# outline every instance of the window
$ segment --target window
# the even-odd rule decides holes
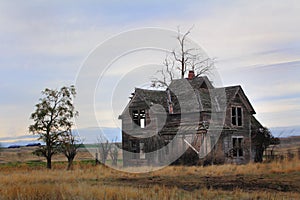
[[[240,107],[232,107],[232,115],[231,113],[232,119],[232,125],[237,126],[242,126],[242,108]]]
[[[136,140],[131,140],[130,142],[131,150],[132,154],[133,152],[132,157],[134,159],[138,159],[139,157],[138,158],[139,148],[139,142]]]
[[[232,136],[233,152],[233,156],[236,157],[243,157],[243,137],[241,136],[234,136],[233,138]]]
[[[146,158],[145,153],[144,147],[144,143],[140,142],[140,159],[145,159]]]
[[[132,113],[132,119],[134,123],[142,128],[145,128],[146,124],[146,113],[145,109],[140,109],[142,110],[133,110]]]

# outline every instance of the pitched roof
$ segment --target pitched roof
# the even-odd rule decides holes
[[[142,107],[149,108],[154,105],[157,104],[161,105],[166,109],[168,108],[167,101],[167,95],[166,91],[156,90],[150,90],[138,88],[135,88],[135,91],[131,100],[129,103],[129,107],[131,108],[138,107]]]
[[[184,111],[185,112],[190,112],[209,111],[211,107],[211,103],[210,98],[209,91],[208,89],[200,88],[201,85],[197,85],[197,83],[202,85],[204,81],[203,81],[202,77],[198,77],[191,80],[181,79],[173,80],[169,87],[169,88],[171,92],[171,97],[173,105],[174,113],[179,113]]]
[[[248,98],[244,92],[241,86],[239,85],[235,86],[224,87],[226,94],[226,99],[227,103],[230,103],[238,94],[239,96],[248,110],[251,114],[256,114],[256,113]]]
[[[169,89],[173,107],[174,113],[181,113],[183,109],[185,113],[186,112],[207,111],[212,111],[212,106],[223,103],[222,100],[224,100],[226,95],[226,103],[227,105],[238,95],[252,114],[256,114],[249,100],[240,86],[234,86],[218,88],[214,88],[211,83],[206,76],[202,77],[196,77],[191,80],[183,79],[179,79],[173,80],[168,89]],[[152,90],[137,88],[136,87],[131,100],[128,105],[123,112],[128,108],[140,107],[144,107],[149,108],[155,104],[159,104],[168,112],[168,90]],[[201,107],[197,107],[198,104]]]
[[[254,129],[263,128],[263,126],[253,115],[251,118],[251,129]]]
[[[213,89],[214,87],[211,82],[211,80],[210,82],[207,76],[199,76],[201,77],[196,77],[190,80],[188,78],[187,80],[194,89],[206,88],[207,89]],[[176,81],[175,79],[174,81]]]

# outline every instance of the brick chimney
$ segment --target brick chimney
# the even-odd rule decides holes
[[[192,80],[195,76],[194,71],[192,70],[190,70],[188,76],[188,80]]]

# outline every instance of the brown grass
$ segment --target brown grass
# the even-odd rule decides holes
[[[3,148],[0,153],[0,163],[18,162],[37,161],[44,161],[45,163],[46,159],[43,157],[39,157],[31,153],[37,149],[37,147],[22,147],[20,148]],[[84,160],[89,160],[94,159],[94,158],[87,149],[83,148],[80,148],[78,154],[75,158],[75,160],[79,161]],[[54,155],[52,160],[55,161],[67,161],[66,157],[62,154],[57,154],[55,155]]]
[[[73,171],[65,171],[66,163],[54,163],[54,170],[47,170],[43,166],[33,167],[25,164],[25,163],[14,166],[8,165],[0,165],[0,199],[224,199],[300,199],[300,166],[299,160],[295,160],[290,161],[276,162],[263,164],[233,165],[227,165],[203,167],[193,166],[195,167],[173,166],[167,167],[161,170],[144,174],[132,174],[116,171],[106,167],[100,166],[94,166],[90,163],[86,164],[80,163],[75,164]]]

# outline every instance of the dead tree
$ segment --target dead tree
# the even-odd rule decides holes
[[[119,147],[116,142],[117,138],[114,142],[113,140],[111,146],[109,153],[110,157],[112,161],[112,165],[114,166],[117,166],[118,157],[119,151]]]
[[[76,144],[79,142],[72,133],[71,130],[62,134],[60,138],[60,148],[62,153],[67,157],[68,161],[68,165],[67,170],[68,170],[72,169],[73,165],[73,161],[75,157],[77,154],[78,150],[82,143],[80,144]]]
[[[105,164],[107,159],[112,146],[112,142],[111,144],[105,137],[101,135],[101,136],[98,137],[98,150],[100,155],[100,159],[102,164]]]
[[[203,75],[208,74],[213,70],[214,59],[206,57],[204,53],[201,49],[197,48],[190,48],[190,41],[188,40],[188,36],[191,32],[192,27],[183,35],[178,27],[178,31],[176,39],[178,43],[179,48],[173,50],[167,54],[165,59],[163,63],[164,67],[156,72],[162,77],[158,78],[156,77],[152,78],[152,87],[167,87],[173,79],[179,79],[180,77],[182,80],[188,71],[194,71],[196,77]]]

